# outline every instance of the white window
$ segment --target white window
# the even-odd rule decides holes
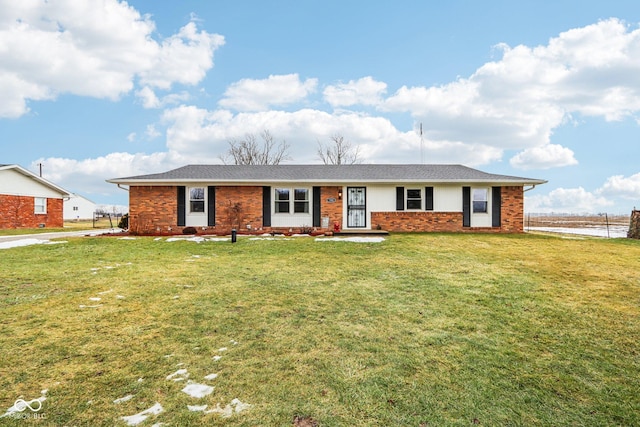
[[[406,202],[407,206],[405,207],[409,210],[414,209],[422,209],[422,205],[421,190],[419,189],[407,189],[407,193]]]
[[[205,191],[203,187],[195,187],[190,189],[189,195],[190,199],[190,213],[205,213]]]
[[[473,212],[476,213],[488,213],[488,189],[474,189],[472,198]]]
[[[290,213],[290,189],[275,189],[275,213]]]
[[[47,200],[46,198],[42,198],[36,197],[35,199],[35,203],[34,210],[35,214],[45,214],[47,213],[46,209],[47,205]]]
[[[309,213],[309,189],[294,189],[294,213]]]
[[[274,211],[278,214],[285,213],[292,213],[291,208],[291,194],[293,194],[293,214],[305,213],[309,213],[309,189],[305,188],[275,188],[275,207]]]

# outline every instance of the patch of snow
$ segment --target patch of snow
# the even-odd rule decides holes
[[[221,356],[217,355],[212,357],[213,361],[219,361],[221,358]]]
[[[131,400],[134,396],[132,393],[121,398],[116,399],[112,402],[115,404],[117,404]]]
[[[125,297],[121,295],[116,295],[116,298],[119,299],[125,299]]]
[[[234,345],[237,345],[238,343],[238,342],[234,340],[230,340],[230,343]]]
[[[231,406],[235,406],[235,412],[238,413],[248,409],[253,405],[241,402],[239,399],[235,398],[231,401]]]
[[[187,405],[188,410],[194,412],[202,412],[206,410],[207,406],[208,405]]]
[[[124,237],[119,238],[119,240],[135,240],[138,238],[128,236],[124,236]]]
[[[232,416],[234,412],[237,413],[241,412],[250,408],[252,405],[242,402],[236,398],[231,401],[231,403],[226,405],[225,408],[221,408],[220,403],[217,404],[216,408],[209,410],[205,411],[205,413],[216,413],[220,414],[223,418],[227,418]]]
[[[315,241],[340,241],[344,242],[367,243],[379,243],[385,241],[385,238],[381,237],[332,237],[328,238],[324,237],[322,238],[316,238]]]
[[[110,290],[99,292],[98,295],[103,295],[109,293],[113,291],[113,289],[110,289]]]
[[[155,240],[153,241],[158,241],[162,240],[162,237],[158,237],[153,239]]]
[[[198,243],[205,241],[205,238],[198,236],[194,236],[192,237],[174,237],[168,238],[167,237],[166,242],[185,241],[190,241]]]
[[[120,418],[125,421],[129,426],[134,426],[139,424],[147,419],[151,415],[157,415],[163,411],[161,404],[156,402],[152,407],[137,414],[130,416],[125,416]]]
[[[185,393],[195,398],[201,398],[206,396],[212,393],[214,389],[214,387],[203,384],[194,383],[190,383],[181,390]]]
[[[189,375],[187,369],[180,369],[175,372],[167,376],[166,379],[169,380],[179,381],[188,378]],[[180,377],[179,379],[175,379],[176,377]]]
[[[228,348],[226,347],[221,347],[223,348],[220,348],[219,347],[218,352],[223,352],[228,350]]]
[[[48,240],[42,240],[30,238],[28,239],[23,239],[12,241],[0,242],[0,249],[7,249],[16,247],[20,247],[41,244],[49,245],[67,243],[66,241],[58,241],[52,242]]]
[[[205,411],[206,414],[212,413],[216,413],[220,414],[223,418],[227,418],[232,416],[233,412],[233,408],[228,403],[225,408],[221,408],[220,404],[218,403],[216,407],[216,408],[209,410]]]
[[[83,304],[79,305],[79,308],[97,308],[102,306],[104,304],[90,305],[81,305]]]
[[[145,380],[142,378],[140,378],[136,381],[139,383],[143,382]]]
[[[90,299],[88,300],[95,301],[101,301],[101,298],[99,297],[91,297],[87,299]]]
[[[203,378],[206,380],[213,380],[218,377],[218,374],[214,373],[207,375]]]

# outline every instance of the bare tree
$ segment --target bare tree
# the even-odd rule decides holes
[[[232,163],[238,165],[276,165],[290,158],[288,154],[289,145],[283,140],[277,144],[268,130],[263,130],[259,136],[263,139],[261,144],[255,134],[246,134],[243,139],[232,139],[228,141],[229,145],[229,151],[221,158],[225,164]]]
[[[332,144],[325,145],[318,141],[318,149],[317,153],[320,158],[326,165],[330,164],[335,165],[360,163],[359,154],[359,146],[353,148],[350,142],[346,141],[342,135],[335,135],[331,137]]]

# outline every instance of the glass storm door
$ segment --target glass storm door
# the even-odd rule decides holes
[[[366,187],[347,187],[347,226],[350,228],[366,228]]]

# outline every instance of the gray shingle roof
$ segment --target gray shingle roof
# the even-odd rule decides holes
[[[495,182],[528,185],[541,184],[547,182],[543,180],[488,173],[461,165],[450,165],[434,164],[430,165],[416,164],[412,165],[400,164],[356,164],[352,165],[189,165],[176,169],[161,173],[111,179],[107,182],[123,184],[138,184],[194,182],[237,183],[285,182],[347,183],[353,182],[366,183],[437,182]]]

